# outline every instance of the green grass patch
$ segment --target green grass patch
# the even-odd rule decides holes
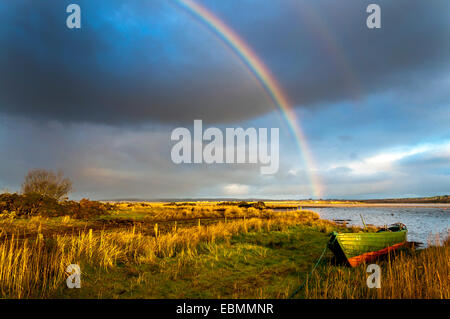
[[[140,264],[120,264],[107,270],[82,264],[82,289],[61,288],[51,297],[66,298],[285,298],[302,282],[321,253],[328,240],[328,235],[313,227],[305,226],[296,226],[284,231],[256,232],[234,236],[229,239],[210,244],[202,243],[194,255],[183,253],[171,258],[161,258],[156,265]]]

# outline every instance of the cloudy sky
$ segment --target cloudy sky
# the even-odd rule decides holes
[[[308,175],[316,176],[322,198],[366,198],[428,196],[450,194],[450,2],[439,0],[378,0],[382,15],[382,29],[371,30],[366,27],[366,7],[375,1],[355,0],[194,0],[210,11],[237,34],[255,53],[278,82],[294,109],[313,158],[313,169],[305,161],[288,124],[247,66],[213,30],[174,0],[79,0],[57,1],[16,0],[8,3],[0,2],[0,121],[0,190],[18,191],[27,170],[35,168],[60,169],[75,182],[72,198],[110,199],[115,198],[164,198],[209,197],[308,198],[317,196]],[[192,128],[194,119],[202,119],[204,127],[280,128],[280,167],[277,175],[260,175],[260,166],[252,164],[173,164],[170,155],[174,143],[170,139],[172,130],[178,126]],[[72,2],[81,6],[82,28],[78,30],[66,28],[66,8]]]

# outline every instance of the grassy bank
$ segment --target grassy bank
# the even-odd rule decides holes
[[[356,268],[337,266],[328,263],[323,266],[308,279],[308,283],[299,296],[306,298],[334,299],[339,298],[352,299],[371,298],[394,299],[450,299],[450,240],[446,240],[443,246],[434,246],[421,250],[402,250],[375,263],[381,267],[381,289],[368,289],[366,282],[369,273],[366,273],[367,265],[361,265]]]
[[[318,215],[309,211],[274,212],[267,210],[210,204],[183,204],[154,203],[148,204],[120,204],[112,214],[84,220],[76,220],[69,217],[42,218],[36,217],[27,219],[3,218],[0,222],[2,231],[0,245],[0,297],[19,298],[286,298],[303,281],[325,246],[331,231],[362,231],[357,228],[347,228],[319,219]],[[379,263],[383,270],[382,289],[369,290],[366,285],[367,275],[363,266],[353,269],[333,264],[333,257],[329,252],[297,298],[448,298],[448,243],[442,247],[434,247],[418,252],[413,251]],[[68,275],[65,271],[69,264],[80,264],[82,284],[81,289],[68,289],[65,282]]]

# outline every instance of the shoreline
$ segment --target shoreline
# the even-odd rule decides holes
[[[425,208],[437,208],[450,209],[450,203],[391,203],[342,203],[336,204],[338,203],[329,204],[325,203],[321,204],[317,203],[313,203],[309,204],[305,203],[305,204],[298,205],[304,208],[333,208],[344,207],[342,208],[351,207],[361,207],[365,208],[378,207],[398,207],[400,208],[405,207],[416,208],[420,207]]]

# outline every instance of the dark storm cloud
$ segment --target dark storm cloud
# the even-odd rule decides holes
[[[168,1],[76,1],[81,5],[83,17],[81,30],[68,30],[65,26],[65,8],[71,1],[43,1],[19,0],[0,7],[0,19],[3,25],[0,35],[0,112],[21,116],[68,121],[120,124],[125,123],[160,122],[168,123],[191,122],[195,118],[213,122],[226,122],[246,119],[269,112],[272,106],[244,66],[210,32]],[[302,106],[362,96],[382,90],[407,90],[418,83],[423,83],[447,73],[450,56],[450,29],[448,16],[450,1],[376,1],[382,6],[382,30],[368,30],[365,25],[367,1],[354,0],[338,1],[285,1],[202,1],[239,33],[268,65],[295,105]]]
[[[448,64],[450,60],[450,21],[448,17],[450,2],[446,1],[403,0],[397,1],[382,0],[378,1],[355,0],[335,1],[325,0],[305,1],[283,1],[284,5],[275,10],[271,19],[257,18],[245,19],[246,10],[239,10],[236,14],[230,6],[225,15],[246,39],[260,56],[266,61],[287,92],[294,104],[302,106],[312,104],[358,98],[384,90],[410,90],[413,85],[425,87],[427,82],[448,73]],[[370,30],[366,27],[366,7],[372,3],[380,4],[382,12],[382,29]],[[251,8],[255,9],[259,5],[269,5],[270,1],[244,1]]]
[[[259,88],[240,65],[231,58],[229,53],[205,29],[200,31],[204,36],[200,38],[198,24],[185,22],[187,16],[161,1],[148,1],[146,6],[142,2],[106,1],[95,4],[85,1],[79,1],[83,15],[82,30],[68,30],[65,25],[65,2],[42,1],[38,6],[30,6],[31,1],[20,1],[0,10],[0,18],[6,26],[0,37],[0,45],[3,49],[0,54],[0,98],[2,111],[31,117],[38,117],[68,121],[84,121],[114,123],[128,123],[152,121],[177,122],[184,118],[223,119],[234,119],[237,113],[246,117],[256,114],[269,106]],[[178,23],[177,15],[185,19]],[[231,65],[221,62],[232,61]]]

